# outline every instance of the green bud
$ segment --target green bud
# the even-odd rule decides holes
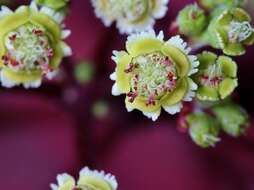
[[[249,120],[247,112],[241,107],[237,105],[233,104],[226,104],[228,105],[223,105],[217,106],[213,108],[213,112],[214,112],[223,130],[229,135],[235,137],[237,137],[241,135],[245,132],[249,125]]]
[[[67,3],[68,5],[69,0],[36,0],[36,2],[38,5],[42,5],[53,9],[58,10],[63,8],[66,7]]]
[[[82,62],[76,65],[75,66],[74,71],[74,75],[77,81],[81,83],[81,84],[84,83],[90,82],[93,78],[94,76],[94,71],[95,73],[94,66],[90,63]]]
[[[186,6],[182,11],[181,10],[177,18],[177,22],[179,27],[180,32],[185,35],[196,36],[202,33],[206,27],[208,22],[204,12],[201,8],[199,8],[197,4],[192,4],[194,5],[190,5]]]
[[[218,137],[219,133],[219,127],[217,122],[215,122],[214,118],[213,118],[207,114],[203,113],[199,112],[201,113],[196,113],[192,114],[187,117],[187,121],[190,127],[189,129],[189,133],[193,141],[198,145],[204,148],[213,147],[221,139]]]
[[[99,119],[103,118],[108,114],[109,110],[109,106],[107,102],[103,101],[99,101],[95,103],[92,107],[92,112],[95,117]]]

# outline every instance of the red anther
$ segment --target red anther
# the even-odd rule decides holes
[[[155,100],[155,96],[154,95],[150,95],[146,103],[146,106],[155,105],[156,104]]]
[[[38,29],[33,29],[32,33],[38,36],[40,36],[44,34],[44,32],[42,30]]]
[[[49,57],[49,58],[53,56],[54,54],[53,49],[49,48],[47,51],[47,57]]]
[[[173,81],[174,77],[174,73],[170,72],[169,71],[167,78],[169,79],[167,80]]]
[[[216,86],[220,84],[219,83],[223,80],[219,77],[217,76],[211,79],[211,81],[212,85]]]
[[[15,67],[16,66],[20,65],[19,64],[19,62],[14,59],[10,59],[10,64]]]
[[[126,95],[129,97],[128,101],[132,103],[133,103],[138,95],[138,93],[136,92],[130,92]]]
[[[9,36],[9,40],[14,41],[16,40],[17,35],[15,34],[11,36]]]

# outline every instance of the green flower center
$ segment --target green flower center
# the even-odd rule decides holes
[[[21,70],[29,71],[34,70],[41,70],[46,73],[50,71],[49,67],[50,61],[53,55],[53,50],[50,46],[49,40],[44,30],[36,26],[31,24],[27,24],[20,27],[15,30],[7,34],[5,38],[5,42],[6,54],[1,58],[6,66],[16,71]]]
[[[230,24],[229,30],[228,33],[228,37],[230,42],[233,43],[241,42],[245,40],[251,36],[254,31],[254,30],[251,26],[249,22],[245,21],[246,22],[240,22],[232,21]]]
[[[218,64],[212,64],[214,65],[209,65],[207,69],[202,73],[200,77],[200,81],[203,86],[210,87],[215,88],[213,87],[218,87],[221,82],[222,82],[224,77],[223,78],[222,70],[221,66]]]
[[[148,7],[148,1],[144,0],[134,0],[128,1],[128,0],[124,3],[123,4],[123,11],[124,17],[128,20],[132,22],[138,21],[140,19],[146,14]]]
[[[176,69],[175,67],[168,57],[159,52],[152,53],[136,56],[129,65],[125,72],[130,74],[131,78],[131,92],[127,94],[130,102],[134,101],[136,97],[144,97],[147,101],[147,105],[154,105],[156,100],[160,98],[167,93],[173,91],[176,87],[176,79],[177,81],[176,73]]]

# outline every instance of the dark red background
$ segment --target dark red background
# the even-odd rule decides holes
[[[57,173],[68,172],[76,177],[80,169],[84,166],[105,170],[116,175],[119,182],[119,190],[150,190],[161,189],[184,190],[188,189],[199,190],[254,190],[254,131],[252,127],[245,136],[239,139],[235,139],[222,135],[223,139],[216,148],[203,150],[194,145],[186,134],[179,133],[176,129],[174,118],[164,113],[160,119],[155,123],[145,118],[138,112],[127,113],[124,104],[124,97],[111,97],[111,89],[112,83],[109,79],[109,75],[114,69],[114,65],[110,58],[112,50],[124,49],[126,36],[120,36],[114,26],[107,28],[94,16],[93,10],[88,0],[72,0],[70,14],[67,19],[67,27],[72,30],[72,36],[67,40],[73,49],[73,57],[63,60],[62,76],[57,80],[45,83],[41,88],[34,90],[25,90],[20,88],[10,89],[0,88],[0,189],[17,190],[42,190],[49,189],[49,183],[54,182]],[[238,58],[240,86],[237,90],[239,97],[239,101],[253,116],[254,92],[253,82],[254,78],[254,47],[249,47],[246,55]],[[81,85],[74,80],[72,74],[73,66],[83,59],[94,63],[96,71],[94,78],[90,83]],[[156,31],[164,30],[168,39],[168,27],[175,17],[178,11],[190,1],[184,0],[171,0],[167,16],[156,23]],[[91,113],[92,105],[101,99],[109,104],[109,110],[106,116],[102,118],[97,118]]]

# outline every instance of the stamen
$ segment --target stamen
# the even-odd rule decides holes
[[[161,98],[164,94],[172,92],[175,89],[177,77],[176,76],[176,70],[174,64],[170,61],[169,57],[165,56],[159,52],[155,52],[153,53],[141,55],[133,59],[131,63],[130,63],[125,71],[126,73],[130,74],[131,78],[131,92],[127,94],[130,102],[133,102],[137,96],[145,97],[146,101],[146,105],[149,106],[155,105],[157,99]]]
[[[254,31],[254,30],[251,26],[249,22],[240,22],[232,21],[230,24],[230,28],[228,34],[229,41],[233,43],[241,42],[247,39]]]
[[[44,74],[52,71],[49,69],[50,59],[54,54],[53,50],[50,46],[49,40],[44,31],[40,28],[31,24],[27,24],[22,26],[6,35],[5,44],[7,52],[2,58],[3,63],[12,69],[17,70],[42,70]]]

